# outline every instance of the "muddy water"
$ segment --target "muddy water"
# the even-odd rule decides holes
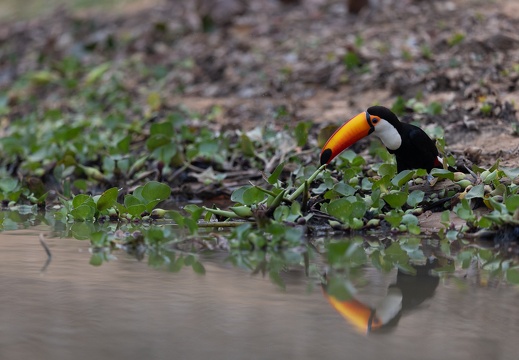
[[[295,270],[284,274],[287,290],[282,290],[267,278],[252,276],[248,270],[235,268],[224,261],[224,256],[212,255],[201,259],[207,272],[202,276],[187,268],[175,274],[155,269],[123,254],[99,267],[89,265],[89,242],[69,239],[47,238],[53,257],[52,262],[44,273],[39,272],[47,257],[38,240],[38,234],[46,228],[0,232],[0,359],[320,359],[517,359],[519,348],[519,292],[516,288],[504,286],[493,288],[443,281],[436,283],[432,296],[411,310],[403,312],[399,322],[391,330],[366,336],[354,328],[331,306],[317,286],[309,292],[309,282],[302,271]],[[368,284],[359,290],[358,297],[367,302],[375,302],[386,294],[389,285],[396,282],[396,273],[382,274],[367,267],[365,275]]]

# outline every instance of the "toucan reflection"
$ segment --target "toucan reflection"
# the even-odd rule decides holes
[[[322,284],[323,293],[333,307],[351,324],[360,331],[367,334],[371,332],[384,329],[387,330],[396,327],[402,314],[417,307],[427,299],[432,297],[439,282],[439,278],[431,274],[431,270],[439,266],[436,258],[433,259],[428,259],[424,265],[412,265],[416,270],[416,275],[411,275],[398,271],[396,282],[389,286],[386,296],[375,306],[373,307],[360,301],[353,296],[346,300],[341,300],[329,292],[328,282]]]

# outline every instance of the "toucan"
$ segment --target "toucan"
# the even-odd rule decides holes
[[[392,111],[382,106],[371,106],[366,111],[357,115],[345,123],[334,132],[322,149],[320,157],[321,165],[327,164],[344,150],[366,136],[372,133],[380,139],[389,152],[395,155],[396,159],[398,172],[409,169],[426,169],[429,173],[433,167],[443,167],[434,141],[420,128],[411,124],[401,122]]]

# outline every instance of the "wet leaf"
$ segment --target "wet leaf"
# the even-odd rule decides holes
[[[519,207],[519,195],[515,194],[510,196],[505,200],[505,204],[508,211],[512,213]]]
[[[396,186],[401,187],[405,184],[410,180],[411,180],[414,175],[414,171],[412,170],[404,170],[399,173],[392,179],[392,183]]]
[[[513,180],[519,176],[519,168],[501,168],[501,169],[505,174],[506,176],[512,180]]]
[[[400,208],[406,203],[407,199],[407,193],[400,191],[396,191],[398,192],[389,193],[383,196],[383,200],[387,203],[393,208],[396,209],[396,208]]]
[[[236,202],[242,204],[244,204],[243,196],[244,192],[254,186],[250,185],[245,185],[235,190],[231,195],[231,201]]]
[[[483,198],[484,196],[484,186],[483,184],[479,184],[470,189],[468,193],[465,195],[465,199],[468,200],[475,198]]]
[[[415,207],[420,203],[422,202],[425,194],[422,190],[414,190],[408,195],[407,200],[407,204],[412,207],[414,208]]]
[[[446,169],[433,168],[430,173],[431,175],[432,176],[437,178],[444,179],[454,180],[454,173]]]
[[[144,213],[146,210],[146,206],[142,204],[138,204],[134,205],[126,206],[128,213],[134,217],[140,217],[142,213]]]
[[[74,197],[72,201],[72,205],[74,208],[78,208],[79,206],[84,205],[92,207],[95,207],[95,203],[91,196],[83,194],[79,194]]]
[[[84,204],[73,209],[70,213],[73,217],[76,220],[83,221],[88,220],[92,220],[94,217],[95,213],[95,209],[93,206]]]
[[[353,187],[343,182],[339,182],[333,186],[333,190],[339,194],[346,197],[349,196],[354,195],[356,191],[357,190]]]
[[[250,187],[243,192],[243,204],[245,205],[249,205],[256,204],[262,201],[265,197],[265,193],[260,190],[259,188],[255,187]]]
[[[327,209],[328,214],[342,220],[347,221],[350,216],[352,211],[351,204],[346,198],[340,198],[335,200],[334,200],[329,203]]]
[[[389,178],[393,178],[396,174],[396,166],[393,164],[387,164],[385,163],[380,166],[378,170],[378,174],[383,177],[388,176]]]
[[[97,202],[97,210],[99,211],[103,211],[108,209],[112,207],[117,201],[118,192],[118,188],[114,187],[107,190],[101,195]]]
[[[393,210],[385,214],[384,220],[385,220],[393,227],[398,227],[400,224],[402,220],[403,214],[404,213],[398,210]]]
[[[77,222],[73,224],[72,225],[70,229],[71,232],[73,237],[79,240],[86,240],[90,239],[91,234],[96,230],[94,230],[94,226],[92,223],[88,222]]]
[[[192,265],[193,271],[198,274],[201,275],[205,275],[206,271],[205,268],[201,262],[197,261],[195,261]]]
[[[184,226],[184,216],[181,215],[178,211],[172,210],[168,212],[170,213],[169,214],[175,223],[182,227]]]
[[[0,180],[0,191],[8,193],[13,191],[17,188],[18,184],[18,180],[14,178],[3,178],[1,179]]]
[[[96,252],[92,254],[90,258],[89,264],[93,266],[101,266],[104,258],[102,253],[98,253]]]
[[[167,185],[159,182],[154,181],[150,181],[143,187],[142,192],[142,196],[145,200],[149,202],[159,200],[157,201],[162,201],[170,197],[171,192],[171,188]]]

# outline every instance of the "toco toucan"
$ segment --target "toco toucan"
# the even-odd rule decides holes
[[[395,154],[398,172],[408,169],[417,169],[422,168],[430,172],[432,168],[443,166],[434,141],[419,127],[409,124],[400,122],[396,115],[388,109],[382,106],[372,106],[365,111],[355,116],[336,130],[328,140],[322,149],[320,157],[321,164],[327,164],[344,150],[366,136],[372,133],[380,139],[390,153]]]

